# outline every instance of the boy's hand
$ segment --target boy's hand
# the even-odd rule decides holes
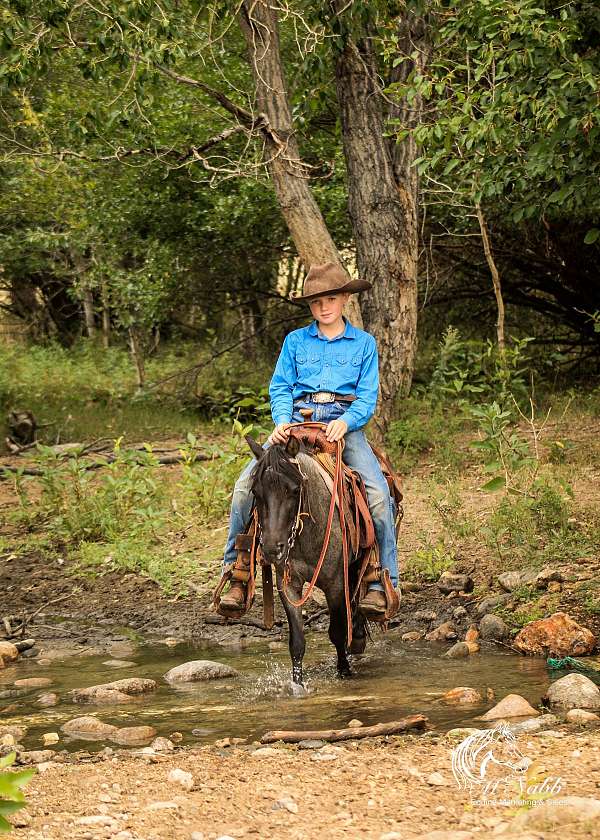
[[[342,439],[348,431],[348,424],[342,419],[338,418],[338,419],[330,421],[326,429],[326,439],[330,442],[335,442]]]
[[[289,429],[292,424],[286,423],[281,423],[276,426],[274,430],[270,435],[269,439],[272,444],[286,444],[289,438]]]

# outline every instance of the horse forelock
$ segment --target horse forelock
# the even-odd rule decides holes
[[[269,487],[280,491],[288,483],[299,485],[303,479],[297,464],[290,457],[282,445],[274,445],[265,451],[264,455],[258,461],[251,474],[252,482],[251,488],[253,493],[259,488]]]

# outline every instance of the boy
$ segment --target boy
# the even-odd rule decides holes
[[[313,408],[312,420],[326,423],[326,436],[329,441],[345,440],[342,460],[360,474],[364,481],[379,547],[382,568],[388,570],[394,588],[398,582],[395,522],[395,506],[379,464],[362,430],[375,411],[379,384],[377,347],[373,336],[355,327],[342,316],[343,308],[352,293],[369,289],[371,284],[363,280],[354,280],[336,263],[311,266],[304,283],[303,294],[294,299],[307,301],[315,320],[307,327],[293,331],[285,339],[270,385],[271,410],[275,427],[266,444],[285,444],[289,437],[289,426],[302,420],[300,408]],[[236,536],[243,531],[249,522],[253,500],[250,490],[250,475],[256,462],[251,459],[236,483],[233,495],[229,533],[224,554],[224,567],[235,562],[237,555],[234,545]],[[383,586],[374,582],[359,606],[367,614],[382,614],[387,609]],[[228,593],[221,598],[221,608],[235,610],[244,606],[246,585],[234,579]]]

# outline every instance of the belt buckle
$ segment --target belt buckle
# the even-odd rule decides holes
[[[312,401],[316,403],[322,404],[327,403],[331,403],[335,402],[335,394],[331,392],[317,392],[312,395]]]

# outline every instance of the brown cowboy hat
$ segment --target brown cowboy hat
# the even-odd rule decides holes
[[[370,289],[372,284],[365,280],[360,279],[352,280],[347,271],[338,264],[331,261],[320,265],[315,264],[311,266],[303,284],[303,294],[293,294],[292,298],[296,301],[303,300],[313,300],[324,295],[342,293],[354,293]]]

